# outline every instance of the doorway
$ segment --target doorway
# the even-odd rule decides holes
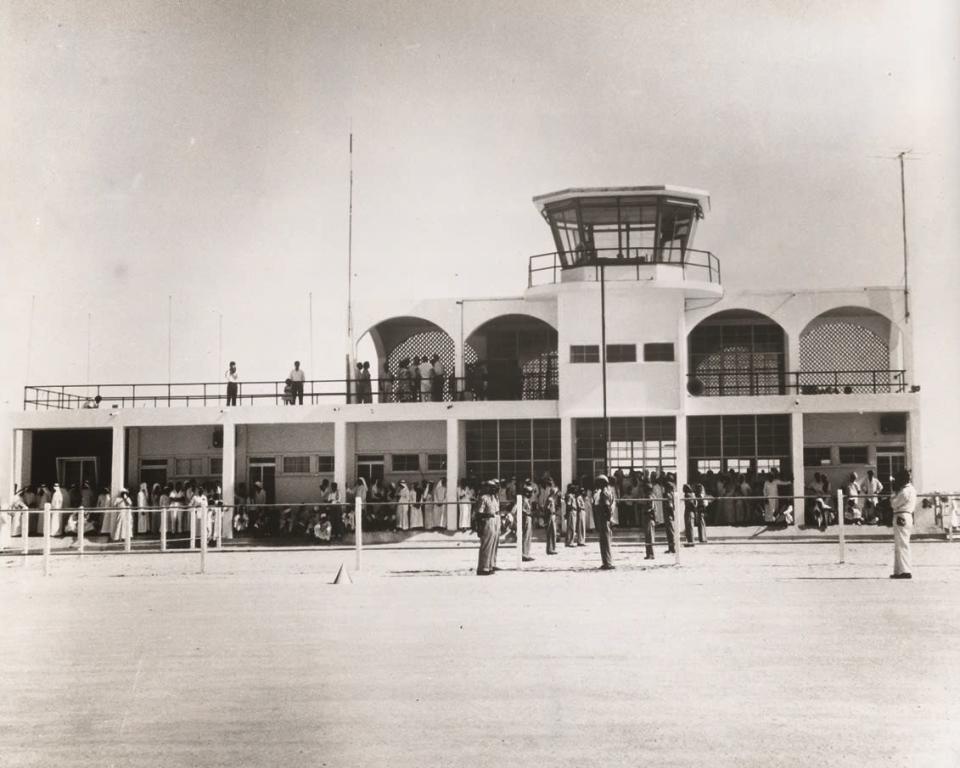
[[[249,483],[250,491],[252,494],[255,482],[260,482],[263,486],[266,496],[268,505],[275,503],[275,491],[276,459],[272,457],[265,457],[253,458],[249,458]]]

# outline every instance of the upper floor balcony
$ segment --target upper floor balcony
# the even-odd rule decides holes
[[[634,247],[586,248],[582,247],[573,261],[567,262],[561,252],[551,252],[530,256],[528,264],[528,288],[571,282],[599,281],[602,268],[605,272],[605,280],[648,280],[656,276],[657,269],[666,268],[667,282],[677,282],[670,279],[672,271],[679,280],[704,283],[721,286],[721,275],[719,259],[712,252],[688,248],[668,248]]]

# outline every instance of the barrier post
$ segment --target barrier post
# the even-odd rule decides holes
[[[845,561],[845,527],[843,501],[843,494],[841,489],[837,489],[838,536],[839,552],[839,561],[842,565]]]
[[[167,517],[168,513],[167,509],[161,508],[159,513],[160,515],[160,552],[167,552]]]
[[[78,510],[78,529],[77,533],[79,554],[83,556],[85,549],[85,533],[84,529],[85,525],[85,511],[83,506],[81,505]]]
[[[205,575],[206,571],[207,538],[206,534],[208,515],[208,506],[201,506],[201,543],[200,547],[201,563],[200,573]]]
[[[683,513],[683,509],[680,504],[681,500],[680,492],[675,490],[673,494],[674,502],[673,528],[674,532],[675,565],[680,565],[682,544],[680,537],[680,531],[678,522],[680,517]]]
[[[215,527],[216,531],[216,547],[218,550],[222,550],[222,541],[223,511],[223,507],[219,505],[216,509]]]
[[[355,569],[358,573],[361,569],[362,559],[362,516],[363,502],[361,496],[357,495],[355,499],[355,507],[354,512],[356,560]]]
[[[523,534],[523,518],[522,509],[521,496],[518,492],[514,506],[514,512],[516,524],[517,566],[518,570],[523,568],[522,550]]]
[[[48,502],[44,504],[43,517],[44,528],[43,547],[43,571],[45,576],[49,575],[49,562],[51,551],[51,540],[50,536],[51,518],[51,504]]]
[[[22,511],[21,524],[22,548],[22,552],[24,556],[29,555],[29,532],[30,510],[26,509]]]
[[[132,509],[128,507],[126,507],[121,510],[121,514],[125,516],[125,524],[124,551],[128,553],[132,551],[132,529],[134,521]]]
[[[189,530],[190,538],[189,549],[192,550],[196,549],[196,525],[197,509],[194,507],[188,507],[189,515]]]

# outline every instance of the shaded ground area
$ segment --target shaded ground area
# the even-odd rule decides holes
[[[329,585],[341,561],[352,567],[353,553],[333,550],[210,553],[208,575],[195,575],[199,554],[56,556],[51,577],[43,578],[39,559],[0,558],[0,618],[0,764],[7,766],[120,766],[389,765],[393,766],[594,765],[826,765],[957,766],[960,762],[960,545],[924,541],[914,546],[914,581],[889,581],[891,546],[853,542],[845,565],[836,565],[836,546],[800,543],[711,545],[683,551],[680,568],[659,551],[649,568],[639,546],[617,546],[618,571],[598,573],[596,545],[547,558],[540,552],[524,574],[506,570],[490,578],[474,577],[475,549],[370,549],[352,586]],[[501,565],[514,567],[514,550],[504,550]]]

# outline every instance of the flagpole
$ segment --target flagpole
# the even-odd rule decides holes
[[[903,151],[898,154],[900,169],[902,215],[901,222],[902,226],[904,278],[905,321],[909,321],[910,316],[909,301],[908,266],[908,251],[906,221],[905,173],[904,164],[904,156],[911,150]]]
[[[348,254],[347,265],[348,269],[347,292],[347,331],[345,364],[347,401],[350,402],[350,381],[352,377],[351,362],[351,356],[353,352],[353,337],[354,333],[353,326],[352,299],[352,222],[353,200],[353,138],[352,123],[349,138],[349,194],[348,217]]]
[[[172,295],[168,295],[168,384],[172,382]]]

